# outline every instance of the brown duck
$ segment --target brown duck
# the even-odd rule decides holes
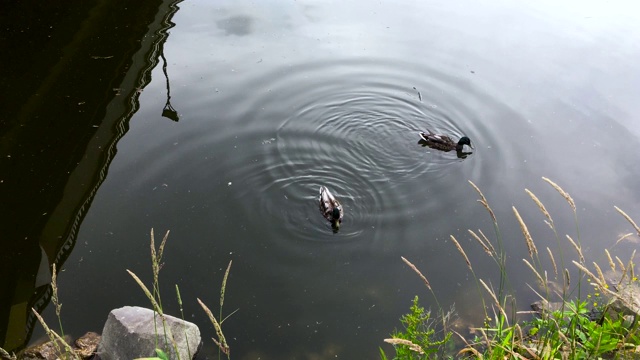
[[[452,140],[449,136],[435,133],[428,129],[427,132],[420,132],[419,135],[424,142],[430,147],[436,149],[446,151],[456,150],[457,151],[462,151],[464,146],[467,145],[473,149],[470,139],[466,136],[461,137],[457,143]]]

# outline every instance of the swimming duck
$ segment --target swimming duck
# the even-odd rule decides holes
[[[344,214],[342,206],[339,202],[333,195],[325,186],[321,186],[319,192],[319,208],[325,218],[332,223],[332,227],[335,229],[339,228],[341,222]]]
[[[430,130],[427,129],[428,133],[420,132],[419,135],[424,142],[426,142],[429,147],[440,150],[447,151],[455,150],[459,152],[463,149],[464,145],[467,145],[473,149],[473,147],[469,138],[465,136],[463,137],[456,143],[448,136],[434,133]]]

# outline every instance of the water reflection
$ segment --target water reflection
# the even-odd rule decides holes
[[[244,36],[249,35],[252,31],[252,26],[253,20],[251,17],[243,15],[238,15],[215,21],[219,29],[224,30],[226,35]]]
[[[161,51],[160,55],[163,61],[163,72],[166,80],[167,98],[165,105],[162,112],[162,116],[170,119],[176,122],[180,120],[177,112],[171,104],[170,84],[169,77],[167,71],[167,63],[166,59],[164,55],[164,51]]]
[[[37,69],[50,75],[40,85],[39,95],[28,100],[15,116],[23,122],[2,134],[3,149],[16,161],[0,163],[3,173],[12,174],[2,179],[2,198],[7,204],[14,203],[11,216],[2,215],[2,236],[0,262],[0,346],[10,351],[22,348],[30,338],[36,323],[31,308],[41,313],[50,300],[51,265],[55,263],[60,270],[75,247],[78,230],[115,154],[117,141],[128,131],[128,121],[139,105],[137,97],[150,80],[149,73],[158,61],[158,50],[167,37],[167,30],[172,27],[171,18],[177,10],[177,1],[150,1],[142,5],[117,8],[85,7],[68,4],[62,7],[76,14],[77,27],[67,27],[71,18],[57,18],[54,11],[42,20],[56,24],[61,20],[69,30],[56,34],[55,42],[70,39],[67,47],[77,49],[61,64]],[[85,24],[108,22],[109,26],[84,29]],[[48,128],[44,119],[63,118],[55,126]],[[107,48],[101,48],[84,38],[90,34]],[[20,14],[17,18],[39,12],[39,5]],[[25,30],[26,43],[39,36]],[[121,38],[116,46],[101,39]],[[17,56],[22,53],[23,44],[14,49]],[[73,98],[75,109],[68,108],[69,98]],[[118,29],[127,29],[125,35],[118,37]],[[61,101],[60,94],[72,94]],[[38,161],[31,160],[32,153],[37,154]],[[81,89],[85,84],[92,84],[87,90]],[[34,210],[40,212],[36,216],[30,215]],[[118,74],[114,79],[105,74]],[[114,92],[113,83],[120,84]],[[40,194],[37,198],[26,194]],[[18,22],[17,28],[25,24]]]

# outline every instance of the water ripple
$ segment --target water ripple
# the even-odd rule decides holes
[[[202,142],[214,141],[217,148],[238,150],[222,154],[218,164],[239,185],[235,195],[249,218],[264,217],[283,226],[294,238],[308,240],[357,239],[374,237],[372,229],[382,226],[395,228],[394,233],[401,235],[403,221],[436,211],[439,205],[431,199],[449,185],[452,176],[463,176],[461,164],[465,169],[464,179],[488,176],[482,172],[480,156],[488,144],[495,143],[492,133],[475,116],[480,110],[471,106],[495,109],[505,108],[494,99],[489,99],[474,89],[466,80],[413,64],[386,63],[382,61],[353,60],[338,62],[322,62],[277,68],[254,77],[246,77],[242,79],[252,91],[244,102],[230,101],[241,94],[224,93],[222,103],[229,104],[223,111],[234,126],[221,122],[214,133],[202,124],[193,135]],[[469,135],[477,148],[466,160],[458,159],[455,152],[440,152],[419,145],[417,132],[428,128],[454,137]],[[329,225],[317,208],[317,192],[321,185],[328,186],[341,201],[345,209],[345,220],[339,233],[333,235]],[[500,149],[498,157],[510,154],[510,149]]]

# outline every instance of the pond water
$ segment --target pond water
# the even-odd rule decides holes
[[[521,311],[537,298],[525,285],[535,279],[520,259],[528,257],[525,242],[511,208],[515,206],[527,223],[547,266],[546,246],[558,254],[556,239],[524,189],[531,189],[547,206],[560,232],[576,237],[573,212],[562,197],[540,177],[548,177],[567,190],[576,202],[582,247],[589,261],[603,261],[603,248],[611,248],[621,233],[631,232],[631,227],[612,207],[616,205],[640,222],[640,117],[640,67],[640,6],[634,2],[568,1],[499,1],[476,3],[456,1],[209,1],[193,0],[180,3],[164,48],[168,81],[160,64],[152,71],[152,81],[139,93],[139,107],[79,228],[76,244],[59,277],[65,331],[77,334],[87,330],[99,331],[110,309],[126,305],[148,306],[146,298],[124,269],[130,269],[150,282],[149,233],[153,227],[157,239],[170,229],[161,276],[164,306],[168,313],[179,314],[173,290],[179,284],[187,318],[202,327],[206,357],[217,354],[209,338],[215,333],[195,298],[217,310],[220,284],[227,264],[233,259],[223,313],[239,310],[222,325],[235,359],[275,359],[376,358],[383,339],[395,328],[416,294],[426,308],[437,304],[420,279],[400,259],[404,255],[426,275],[442,307],[456,306],[461,331],[483,320],[475,281],[448,236],[453,234],[466,250],[477,276],[497,284],[499,272],[494,263],[468,235],[467,228],[494,234],[491,219],[468,180],[473,181],[485,194],[499,219],[509,264],[509,275]],[[471,140],[474,147],[466,157],[421,146],[417,132],[428,129]],[[345,207],[344,223],[336,234],[318,210],[317,195],[320,185],[328,186]],[[159,116],[167,100],[167,80],[179,122]],[[611,251],[625,259],[638,242],[623,241]],[[569,243],[560,243],[567,258],[576,258]],[[56,321],[50,305],[44,314],[49,321]]]

